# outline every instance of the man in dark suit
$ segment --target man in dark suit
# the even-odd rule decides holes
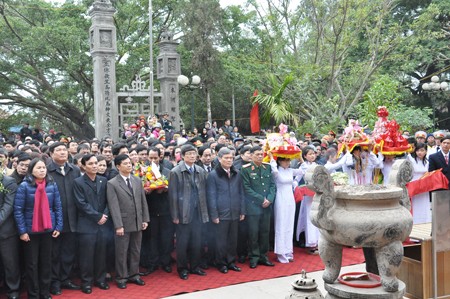
[[[206,196],[206,180],[207,174],[204,169],[195,164],[198,155],[197,150],[192,144],[186,144],[181,147],[181,152],[183,161],[171,170],[169,178],[169,194],[170,210],[173,223],[176,225],[176,235],[177,241],[176,245],[177,265],[177,270],[180,278],[184,280],[188,279],[188,264],[190,264],[190,273],[203,276],[207,274],[199,268],[200,260],[201,234],[201,223],[205,223],[209,221]]]
[[[216,252],[215,245],[215,229],[216,225],[211,222],[207,222],[202,224],[202,256],[200,266],[203,269],[207,269],[210,267],[207,265],[214,265],[216,261],[215,252]],[[212,151],[208,145],[204,145],[198,148],[199,160],[195,163],[203,168],[208,174],[213,170],[215,166],[214,162],[212,158]]]
[[[74,183],[74,193],[75,203],[78,209],[78,217],[77,228],[79,243],[79,258],[80,276],[82,284],[81,288],[84,293],[88,294],[92,293],[92,282],[101,289],[106,290],[110,288],[106,281],[106,240],[107,228],[104,224],[108,221],[108,210],[106,196],[107,179],[101,176],[97,176],[98,162],[95,154],[87,154],[80,160],[85,170],[85,175],[76,179]]]
[[[52,280],[50,292],[55,295],[61,295],[61,288],[77,290],[81,288],[71,281],[70,277],[77,251],[77,236],[76,232],[77,226],[77,209],[75,205],[75,200],[73,196],[73,185],[76,178],[80,177],[80,169],[76,166],[68,163],[68,150],[65,143],[61,142],[55,142],[49,148],[50,154],[52,161],[47,165],[48,173],[56,182],[60,195],[63,213],[63,230],[58,238],[53,238],[52,253]]]
[[[140,253],[142,238],[142,230],[147,229],[148,223],[150,221],[144,189],[141,180],[131,175],[132,169],[131,161],[128,155],[122,154],[114,158],[114,163],[120,174],[109,181],[107,185],[107,199],[116,234],[115,237],[115,246],[116,256],[115,260],[116,268],[116,280],[118,288],[125,289],[127,280],[141,286],[146,284],[140,277],[139,272]]]
[[[450,135],[445,135],[441,140],[441,144],[440,146],[441,150],[429,156],[429,168],[428,170],[429,172],[442,168],[442,172],[447,178],[450,182],[450,166],[449,162],[450,156],[449,158],[450,142]]]
[[[18,234],[13,214],[14,200],[17,189],[17,185],[14,179],[0,174],[0,183],[3,189],[0,193],[0,255],[5,276],[4,278],[4,282],[7,288],[7,299],[19,298],[20,284],[19,250],[19,241]]]
[[[232,167],[234,156],[234,152],[226,147],[219,150],[218,155],[220,164],[208,175],[207,182],[207,191],[208,209],[211,221],[214,223],[213,231],[215,234],[216,247],[215,245],[216,264],[218,269],[221,273],[227,273],[228,269],[240,272],[241,270],[235,263],[238,235],[238,222],[245,219],[245,198],[242,184],[242,180],[238,172]]]
[[[174,235],[174,225],[170,216],[170,208],[168,194],[168,189],[164,188],[162,189],[152,190],[147,192],[146,197],[150,216],[152,220],[152,225],[143,233],[143,237],[141,253],[141,264],[147,268],[147,273],[151,273],[161,266],[164,271],[168,273],[172,272],[171,261],[171,252],[173,247]],[[148,151],[148,161],[155,164],[161,174],[168,178],[170,171],[160,164],[160,149],[155,147],[150,147]]]

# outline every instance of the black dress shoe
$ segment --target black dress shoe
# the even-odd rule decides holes
[[[15,295],[11,295],[6,297],[9,299],[19,299],[19,298],[18,294],[17,296]]]
[[[162,269],[167,273],[171,273],[172,271],[172,267],[169,265],[165,266],[164,265]]]
[[[193,270],[191,270],[191,274],[194,274],[202,276],[206,276],[206,274],[202,269],[198,268],[197,268]]]
[[[117,287],[120,289],[126,289],[127,287],[127,286],[126,282],[117,282]]]
[[[201,263],[199,266],[200,268],[205,270],[209,269],[209,268],[208,264],[204,263]]]
[[[60,288],[51,288],[50,291],[51,294],[56,295],[61,295],[62,293]]]
[[[228,268],[225,266],[220,266],[218,269],[220,272],[225,274],[228,273]]]
[[[146,267],[146,271],[140,272],[139,275],[142,276],[146,276],[156,271],[159,268],[156,266],[152,266],[154,265],[151,266],[147,268]]]
[[[51,299],[53,298],[49,295],[43,295],[45,296],[40,296],[40,299]]]
[[[76,290],[80,290],[80,286],[77,285],[70,281],[68,281],[66,282],[61,284],[61,288],[65,289]]]
[[[246,256],[239,256],[238,258],[238,262],[241,263],[245,263],[246,259]]]
[[[261,265],[273,267],[274,265],[273,263],[268,260],[263,260],[265,261],[259,261],[260,266]]]
[[[140,286],[144,286],[145,284],[145,282],[140,278],[136,278],[138,279],[129,280],[130,283],[133,283]]]
[[[81,289],[82,292],[86,294],[91,294],[92,292],[92,287],[90,286],[82,286]]]
[[[253,262],[250,262],[250,267],[251,269],[255,269],[257,267],[257,263]]]
[[[185,268],[184,270],[178,271],[179,277],[184,280],[187,280],[188,278],[189,273],[188,272]]]
[[[228,268],[229,269],[237,272],[241,272],[241,268],[237,266],[233,263],[229,265]]]
[[[110,287],[108,283],[104,282],[96,282],[95,285],[96,286],[101,289],[104,290],[108,290]]]

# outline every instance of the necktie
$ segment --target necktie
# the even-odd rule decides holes
[[[189,167],[189,172],[192,173],[193,173],[193,167]]]
[[[445,155],[445,159],[447,166],[449,161],[448,155],[449,154]]]
[[[126,180],[127,181],[127,185],[131,193],[133,194],[133,190],[131,185],[130,180],[128,177]]]
[[[440,150],[440,146],[437,146],[437,147],[436,151],[439,152]]]
[[[65,176],[65,171],[64,166],[60,166],[61,172],[62,175]]]
[[[230,170],[225,170],[229,178],[231,177]]]
[[[209,166],[207,166],[207,171],[208,173],[211,172],[211,167]]]

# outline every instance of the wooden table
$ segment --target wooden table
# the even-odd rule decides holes
[[[428,298],[433,298],[433,265],[432,248],[431,223],[414,225],[411,233],[410,238],[413,243],[404,246],[404,256],[400,270],[397,277],[406,284],[406,297],[419,299]],[[450,293],[450,251],[437,253],[437,275],[438,297],[443,298],[450,298],[450,295],[443,296]]]

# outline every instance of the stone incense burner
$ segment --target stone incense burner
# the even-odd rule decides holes
[[[360,186],[335,186],[327,170],[322,166],[316,166],[306,173],[307,186],[316,192],[311,209],[311,220],[314,225],[319,228],[321,235],[319,242],[319,254],[325,265],[325,270],[323,276],[324,281],[329,284],[333,284],[339,275],[342,261],[342,246],[374,247],[383,289],[388,292],[397,292],[399,284],[396,276],[403,258],[403,248],[402,243],[410,234],[414,222],[410,213],[410,204],[405,185],[412,177],[412,164],[405,160],[398,160],[393,165],[389,179],[389,186],[374,185]]]

